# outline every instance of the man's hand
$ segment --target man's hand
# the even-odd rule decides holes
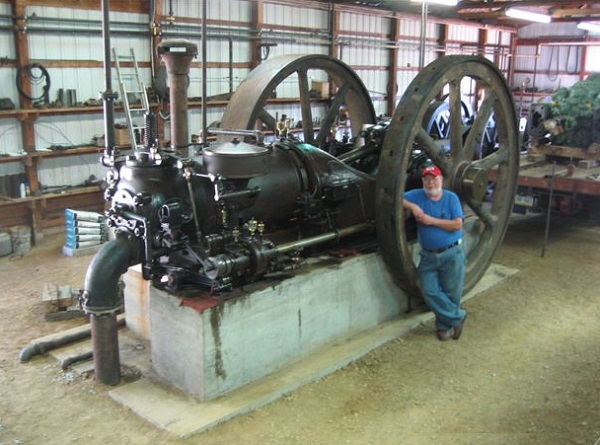
[[[421,208],[418,205],[408,201],[404,200],[403,203],[403,207],[411,212],[411,213],[416,220],[419,221],[425,214]]]
[[[415,217],[416,221],[421,224],[426,225],[434,225],[437,220],[434,218],[426,214],[421,210],[421,214],[417,217],[416,215]]]

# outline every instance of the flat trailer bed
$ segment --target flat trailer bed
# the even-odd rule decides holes
[[[523,155],[520,160],[518,183],[519,186],[550,190],[552,183],[552,177],[554,176],[553,190],[556,192],[565,192],[589,195],[600,196],[600,166],[596,163],[592,166],[580,167],[576,161],[572,163],[570,160],[560,159],[548,159],[543,155],[541,161],[538,155]]]
[[[521,155],[520,162],[514,211],[518,213],[524,213],[528,210],[536,212],[542,212],[548,210],[550,197],[552,201],[550,208],[554,211],[567,214],[573,214],[585,210],[595,213],[600,211],[598,204],[600,200],[600,146],[593,144],[587,149],[557,146],[550,146],[532,147],[529,153]],[[490,171],[490,180],[495,181],[495,171]]]

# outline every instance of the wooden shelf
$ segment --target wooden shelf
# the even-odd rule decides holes
[[[85,146],[87,147],[73,148],[68,148],[63,150],[47,151],[37,151],[32,153],[10,156],[0,156],[0,163],[21,162],[25,161],[29,158],[52,158],[70,156],[100,153],[104,151],[104,147],[92,146]],[[122,151],[126,151],[130,149],[130,146],[117,146],[116,148]]]
[[[83,210],[102,212],[105,204],[102,189],[97,186],[81,187],[69,189],[59,193],[51,193],[23,198],[0,198],[0,227],[10,227],[22,225],[32,226],[36,235],[40,236],[42,229],[64,225],[64,209],[69,208],[75,208]]]
[[[13,204],[18,203],[16,204],[29,203],[35,201],[53,199],[67,195],[72,196],[82,194],[96,193],[101,191],[100,187],[96,186],[89,186],[85,187],[74,187],[66,190],[62,192],[41,194],[36,196],[30,196],[23,198],[12,198],[4,197],[0,198],[0,206],[4,206]]]
[[[103,112],[103,105],[98,106],[94,106],[43,108],[17,109],[9,110],[0,110],[0,119],[13,118],[19,119],[34,118],[41,116],[84,114],[93,114]],[[267,104],[284,104],[299,103],[300,98],[272,98],[267,100]],[[226,107],[229,101],[227,100],[214,100],[207,102],[207,107]],[[191,101],[187,103],[189,108],[201,108],[203,103],[196,101]],[[332,98],[313,98],[310,102],[329,102]],[[118,104],[115,108],[115,112],[123,112],[123,107]],[[150,104],[150,108],[155,108],[160,105],[156,104]],[[135,104],[131,110],[136,109]]]

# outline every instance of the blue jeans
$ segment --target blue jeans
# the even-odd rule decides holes
[[[436,319],[435,325],[437,330],[448,330],[461,323],[466,313],[460,306],[464,284],[465,266],[465,254],[461,244],[440,253],[436,253],[421,250],[418,270],[420,278],[421,288],[425,302],[430,309],[434,312]]]

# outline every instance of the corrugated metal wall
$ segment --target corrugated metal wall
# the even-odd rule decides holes
[[[339,31],[339,59],[354,68],[369,92],[375,109],[376,114],[386,114],[386,103],[383,99],[387,93],[387,86],[389,82],[389,76],[386,68],[390,65],[389,49],[393,44],[389,39],[391,31],[391,19],[383,16],[368,16],[363,14],[351,12],[342,12],[340,16]]]
[[[554,23],[550,26],[542,24],[533,24],[520,28],[518,36],[520,40],[531,39],[531,42],[542,42],[537,44],[517,46],[514,63],[515,73],[512,83],[513,87],[517,88],[526,83],[528,89],[532,89],[541,93],[551,93],[561,87],[571,87],[581,79],[580,74],[581,70],[590,71],[598,71],[592,67],[582,67],[583,53],[590,50],[582,45],[572,45],[565,43],[555,44],[549,40],[558,41],[576,37],[580,42],[584,37],[584,32],[576,28],[576,23]],[[592,53],[588,53],[587,60],[593,59]]]

